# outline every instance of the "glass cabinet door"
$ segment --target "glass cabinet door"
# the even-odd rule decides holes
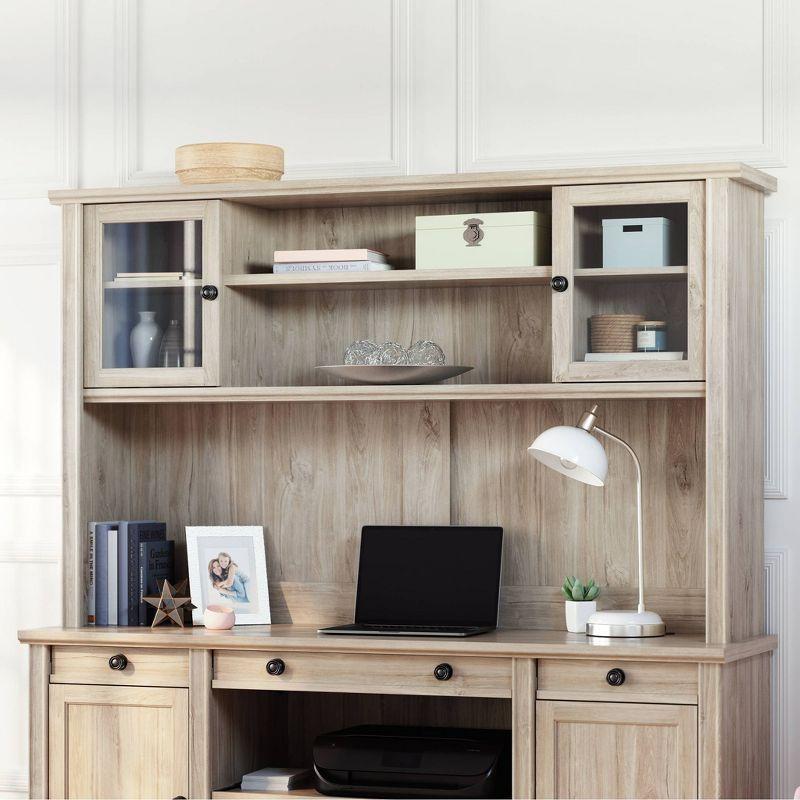
[[[563,382],[682,380],[705,380],[704,276],[705,272],[705,185],[700,181],[561,187],[553,189],[553,271],[552,324],[553,380]]]
[[[213,336],[218,329],[218,253],[209,252],[209,242],[219,241],[209,230],[218,223],[213,201],[175,203],[153,203],[88,206],[85,219],[86,247],[85,381],[87,386],[164,386],[217,385],[217,347]]]

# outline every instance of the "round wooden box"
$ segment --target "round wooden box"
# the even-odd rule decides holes
[[[597,353],[630,352],[635,351],[636,337],[635,326],[640,322],[644,321],[644,316],[631,314],[604,314],[591,316],[590,324],[591,351]]]
[[[272,181],[281,179],[284,171],[284,151],[280,147],[264,144],[225,142],[182,145],[175,150],[175,171],[181,182],[187,184],[228,183],[246,181]]]

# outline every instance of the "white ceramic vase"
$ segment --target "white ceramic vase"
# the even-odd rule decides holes
[[[142,368],[155,367],[161,342],[162,332],[155,320],[156,312],[152,311],[139,311],[140,320],[132,330],[130,336],[130,349],[134,368]]]
[[[565,601],[565,612],[567,631],[574,633],[586,633],[586,624],[590,616],[596,611],[597,605],[596,600],[590,601]]]

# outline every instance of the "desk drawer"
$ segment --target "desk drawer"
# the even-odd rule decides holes
[[[215,651],[213,687],[220,688],[424,695],[491,697],[506,698],[511,697],[511,659],[497,658],[412,655],[399,656],[329,653],[226,651]],[[450,665],[453,675],[443,680],[435,678],[434,671],[440,665]],[[278,674],[270,674],[267,669],[268,662],[273,662],[273,671],[283,670]]]
[[[696,705],[698,701],[698,669],[696,664],[684,663],[659,663],[609,660],[579,660],[539,659],[538,664],[537,698],[541,700],[573,700],[670,703]],[[622,672],[622,683],[613,685],[621,679],[614,669]]]
[[[189,655],[187,650],[175,650],[150,648],[53,646],[52,651],[50,683],[180,687],[189,687]],[[109,660],[116,656],[124,657],[113,662],[118,668],[112,668]]]

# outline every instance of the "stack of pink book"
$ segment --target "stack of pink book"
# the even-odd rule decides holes
[[[383,253],[367,249],[332,249],[328,250],[300,250],[274,251],[273,274],[297,272],[352,272],[383,271],[392,269]]]

